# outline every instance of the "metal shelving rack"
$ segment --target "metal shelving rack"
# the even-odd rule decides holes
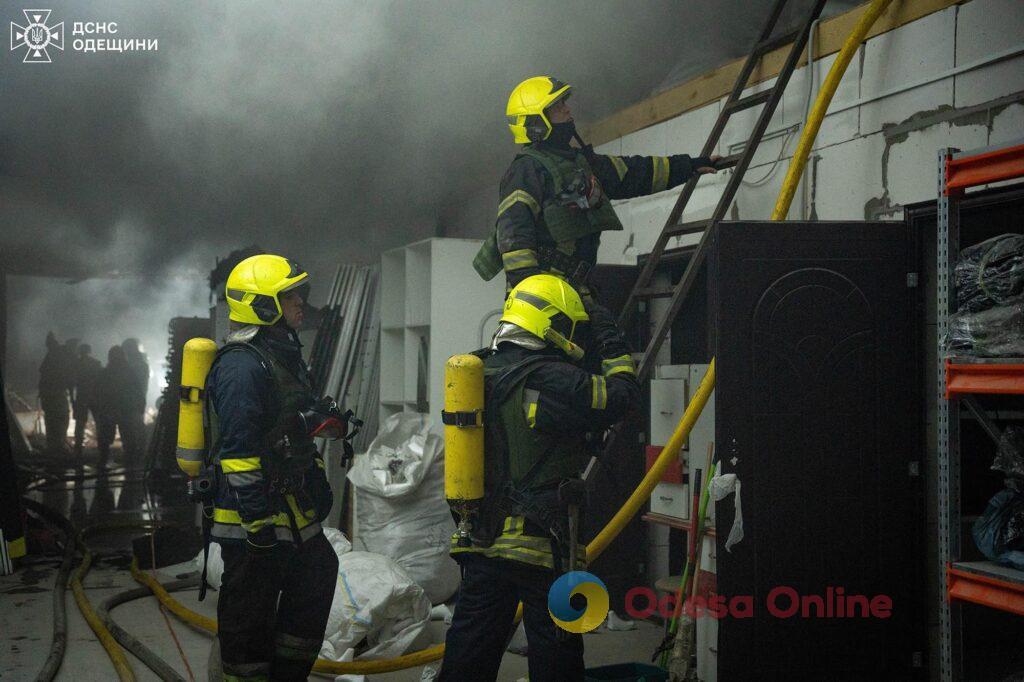
[[[940,679],[944,682],[962,678],[962,650],[960,602],[967,601],[1024,615],[1024,573],[989,562],[961,562],[959,396],[974,393],[1024,393],[1024,358],[987,362],[961,358],[946,359],[942,343],[956,298],[953,272],[960,248],[959,229],[959,204],[967,188],[1024,177],[1024,139],[1010,144],[964,152],[951,148],[940,150],[938,158],[937,249],[938,413],[937,421],[938,507],[938,550],[941,576],[940,617]]]

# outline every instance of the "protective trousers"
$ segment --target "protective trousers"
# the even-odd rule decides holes
[[[85,432],[90,413],[92,412],[95,421],[95,414],[92,407],[87,405],[76,405],[74,412],[75,426],[74,435],[75,441],[74,445],[76,454],[81,455],[83,447]]]
[[[554,574],[549,570],[506,560],[469,555],[461,559],[464,573],[451,624],[446,636],[445,653],[438,681],[452,682],[496,680],[501,660],[508,643],[517,604],[522,600],[524,607],[524,623],[528,644],[529,682],[581,682],[584,678],[583,645],[582,637],[576,633],[560,639],[548,609],[548,593]]]
[[[321,648],[337,578],[338,557],[322,532],[298,547],[282,542],[266,555],[254,555],[247,550],[244,543],[222,543],[224,571],[217,607],[218,634],[225,681],[290,680],[306,680]]]
[[[62,454],[66,446],[66,436],[70,421],[70,409],[66,395],[61,394],[57,396],[40,396],[40,401],[43,412],[47,446],[48,451],[55,454]]]

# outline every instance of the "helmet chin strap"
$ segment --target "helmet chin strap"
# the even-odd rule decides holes
[[[583,348],[573,343],[554,329],[549,327],[544,335],[545,340],[561,350],[573,360],[576,361],[582,360],[585,354]]]

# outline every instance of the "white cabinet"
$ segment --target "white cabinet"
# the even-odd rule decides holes
[[[381,421],[399,411],[417,411],[432,414],[437,432],[441,433],[440,411],[443,405],[443,380],[445,363],[451,355],[473,351],[488,344],[501,312],[504,296],[504,275],[500,275],[485,283],[471,266],[480,245],[480,240],[433,238],[384,252],[381,261],[381,324],[380,385]]]

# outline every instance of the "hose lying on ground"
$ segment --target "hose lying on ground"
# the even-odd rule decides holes
[[[629,522],[648,498],[664,472],[677,454],[700,415],[715,385],[715,363],[712,361],[696,393],[688,406],[674,433],[651,468],[626,502],[587,547],[587,561],[594,561]],[[441,659],[444,653],[444,644],[439,644],[422,650],[390,659],[344,662],[318,659],[313,668],[314,672],[336,675],[347,674],[379,674],[423,665]],[[158,581],[138,569],[134,560],[131,567],[132,576],[140,583],[150,588],[160,601],[176,616],[187,623],[212,633],[216,633],[217,625],[215,620],[192,611],[170,596]],[[517,621],[522,615],[522,603],[516,615]]]
[[[83,551],[83,560],[72,576],[71,585],[77,603],[82,615],[99,640],[112,662],[119,679],[123,682],[135,682],[135,676],[130,664],[122,649],[96,613],[85,594],[82,582],[92,563],[92,554],[84,541],[87,536],[117,530],[155,530],[157,525],[137,522],[124,522],[93,526],[85,529],[79,533],[78,541]]]
[[[165,682],[185,682],[185,678],[180,675],[172,667],[136,638],[117,624],[110,613],[116,607],[127,602],[154,595],[150,588],[145,586],[116,594],[103,601],[97,609],[97,614],[119,644],[135,656]],[[197,577],[168,582],[163,587],[168,593],[194,587],[198,587],[199,582]]]
[[[48,507],[28,498],[23,498],[22,503],[25,508],[37,515],[48,525],[59,530],[64,534],[65,540],[63,559],[55,577],[53,596],[53,629],[52,640],[49,654],[36,678],[36,682],[49,682],[54,679],[62,664],[67,644],[67,626],[65,596],[68,579],[74,559],[76,543],[76,532],[72,524],[65,518]]]

